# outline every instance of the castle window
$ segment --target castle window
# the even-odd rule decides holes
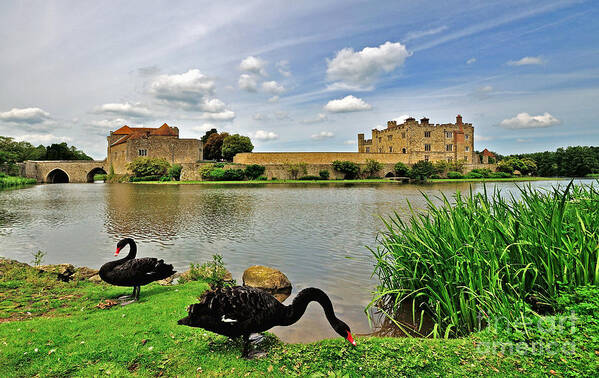
[[[464,158],[464,159],[467,163],[468,159],[468,155],[465,155]]]
[[[469,146],[466,146],[465,149],[466,152],[469,152]]]
[[[465,136],[465,140],[468,140],[469,139],[469,135],[466,134]]]
[[[402,134],[402,138],[405,138],[406,137],[405,132],[402,132],[401,136]]]
[[[402,148],[402,153],[406,154],[407,152],[406,148]]]
[[[138,155],[141,156],[147,156],[147,150],[145,149],[139,149],[138,151]]]
[[[429,155],[424,155],[424,161],[428,162],[429,160]]]
[[[382,147],[379,147],[379,153],[382,153]]]
[[[451,144],[447,144],[446,147],[446,151],[451,152],[449,151],[453,151],[453,145]]]
[[[425,144],[424,146],[424,150],[427,151],[431,151],[431,145],[429,144]]]
[[[380,142],[382,142],[382,137],[379,137],[378,140]]]
[[[453,132],[449,131],[445,131],[445,137],[448,138],[452,138],[453,136]]]
[[[431,132],[429,131],[425,131],[424,133],[424,137],[429,138],[430,138],[431,134]]]
[[[449,157],[447,159],[448,162],[452,162],[453,160],[453,158]]]
[[[370,151],[370,147],[366,147],[366,151],[364,152],[369,153]]]
[[[390,146],[389,148],[389,152],[392,153],[393,151],[393,147]]]
[[[389,142],[390,140],[391,142],[393,135],[389,135],[388,138]]]

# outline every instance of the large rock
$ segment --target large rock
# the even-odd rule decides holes
[[[244,286],[248,286],[258,288],[269,292],[282,302],[288,297],[291,292],[292,286],[288,278],[281,271],[269,267],[256,265],[245,270],[242,278]]]
[[[98,274],[98,270],[86,267],[78,267],[72,277],[76,280],[83,280],[88,279],[93,276]]]

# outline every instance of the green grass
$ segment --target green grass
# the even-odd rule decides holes
[[[576,342],[574,355],[524,355],[481,351],[481,344],[497,338],[498,333],[476,334],[467,338],[450,340],[432,339],[357,338],[358,347],[354,348],[340,338],[308,344],[284,344],[271,335],[267,339],[268,356],[257,360],[239,359],[241,345],[224,337],[196,328],[178,326],[175,321],[186,315],[185,307],[196,299],[208,286],[203,282],[193,282],[172,286],[149,285],[142,288],[140,301],[125,307],[118,306],[102,310],[94,306],[101,301],[120,295],[130,289],[81,281],[65,283],[56,281],[49,274],[39,274],[34,268],[4,261],[0,267],[3,300],[0,304],[0,316],[14,321],[0,323],[0,368],[3,376],[160,376],[254,376],[309,375],[318,377],[331,376],[414,376],[516,374],[547,375],[551,370],[564,375],[592,375],[597,367],[594,357],[596,340],[582,333],[570,338]],[[594,311],[599,291],[586,295],[595,298],[591,312],[584,321],[598,320],[599,314]],[[589,304],[583,301],[578,307],[586,310]],[[68,300],[61,299],[66,295],[74,295]],[[580,302],[576,297],[568,302]]]
[[[429,179],[428,181],[434,183],[460,182],[501,182],[499,181],[508,182],[517,182],[534,181],[557,180],[562,180],[559,178],[537,177],[528,177],[520,177],[498,178],[473,178],[451,179],[447,178],[435,179]]]
[[[35,179],[15,176],[8,176],[0,173],[0,188],[16,187],[20,186],[36,184],[37,182]]]
[[[431,316],[435,324],[433,335],[448,337],[463,336],[478,329],[481,319],[484,325],[500,317],[512,324],[539,311],[554,311],[559,291],[580,286],[599,284],[599,193],[594,187],[571,185],[566,188],[538,192],[527,186],[520,189],[521,199],[501,197],[500,192],[463,195],[457,194],[452,204],[444,195],[442,205],[435,205],[427,196],[428,206],[424,213],[412,212],[412,218],[406,222],[398,214],[385,221],[386,231],[379,235],[377,248],[371,250],[377,261],[374,273],[380,281],[376,295],[371,305],[384,301],[393,313],[401,302],[414,300],[421,303],[420,308]]]
[[[365,179],[343,180],[266,180],[226,181],[171,181],[161,182],[151,181],[135,182],[135,184],[151,184],[170,185],[191,184],[214,185],[218,185],[229,184],[233,185],[246,184],[258,185],[271,184],[335,184],[358,183],[399,183],[399,181],[380,178],[382,179]]]

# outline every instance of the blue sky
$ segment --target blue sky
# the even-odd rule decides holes
[[[278,1],[154,2],[4,1],[0,5],[0,134],[45,144],[66,140],[97,158],[105,158],[107,133],[123,125],[156,127],[165,122],[179,127],[182,137],[200,137],[208,128],[251,136],[257,151],[357,151],[356,134],[383,127],[388,120],[409,116],[430,118],[433,123],[452,122],[458,113],[475,126],[475,148],[496,150],[502,154],[549,150],[568,145],[599,145],[599,21],[599,7],[592,1],[432,1],[428,2],[304,1],[293,4]]]

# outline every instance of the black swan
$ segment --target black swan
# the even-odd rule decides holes
[[[200,327],[213,332],[233,338],[243,336],[243,346],[242,357],[248,357],[249,335],[253,333],[263,332],[275,326],[290,326],[300,319],[311,301],[317,301],[323,308],[327,319],[335,331],[355,346],[356,344],[351,334],[349,326],[335,316],[332,304],[328,296],[321,290],[317,288],[306,288],[298,293],[291,305],[286,306],[281,303],[269,293],[255,288],[244,286],[236,286],[207,291],[200,298],[200,303],[190,305],[187,309],[188,316],[178,321],[178,325],[185,325],[193,327]]]
[[[102,280],[110,284],[118,286],[133,286],[133,299],[139,299],[140,286],[159,280],[164,279],[174,274],[173,266],[169,264],[165,264],[163,260],[148,257],[135,259],[137,248],[135,241],[129,237],[118,241],[115,256],[128,244],[130,247],[129,253],[125,258],[107,263],[102,266],[99,271],[99,275]]]

